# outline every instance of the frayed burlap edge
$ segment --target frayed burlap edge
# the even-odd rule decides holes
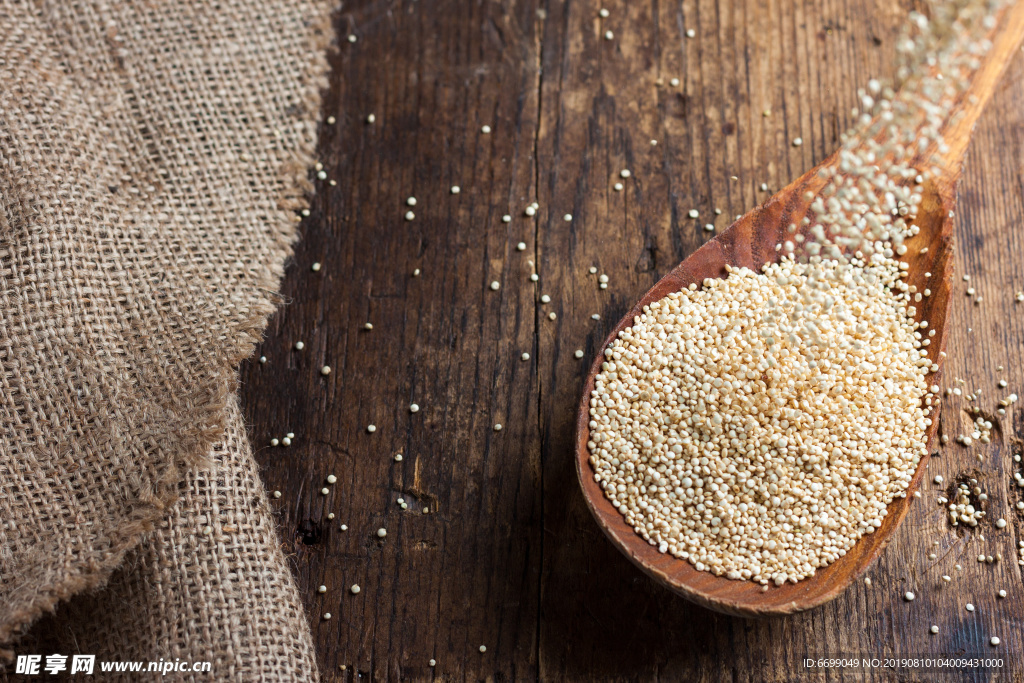
[[[211,449],[223,436],[227,427],[226,411],[229,398],[236,390],[238,365],[251,355],[263,336],[269,317],[284,300],[279,293],[285,261],[293,255],[293,246],[298,239],[295,213],[309,207],[315,187],[307,175],[315,160],[316,138],[306,141],[305,148],[295,152],[292,159],[282,164],[279,177],[285,188],[277,200],[279,218],[275,220],[274,243],[278,258],[266,266],[257,283],[264,296],[255,313],[247,319],[236,343],[215,376],[198,391],[207,395],[207,402],[195,405],[195,424],[205,425],[191,434],[180,434],[179,439],[183,444],[174,464],[157,484],[155,499],[139,506],[111,537],[114,547],[103,561],[83,566],[77,574],[59,583],[44,588],[27,608],[14,612],[9,620],[0,625],[0,662],[10,663],[14,657],[14,647],[32,624],[44,613],[54,613],[58,604],[82,592],[102,588],[123,561],[126,554],[139,545],[143,537],[179,499],[178,487],[189,468],[207,466]],[[309,111],[314,112],[319,125],[323,89],[328,87],[329,57],[338,47],[334,41],[333,16],[339,5],[336,0],[328,0],[310,24],[310,42],[305,76],[312,82],[304,99]]]

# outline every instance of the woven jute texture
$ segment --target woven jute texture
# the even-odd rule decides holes
[[[253,462],[237,422],[228,432],[237,366],[262,334],[294,235],[294,212],[306,203],[330,33],[331,3],[323,0],[6,0],[0,3],[0,654],[8,657],[33,621],[79,593],[98,589],[154,529],[121,572],[139,571],[109,587],[151,627],[166,604],[164,648],[184,652],[209,635],[212,656],[242,669],[245,661],[290,661],[296,671],[310,664],[308,633],[265,506],[236,496],[260,497]],[[173,611],[203,599],[224,600],[229,636],[221,640],[199,606],[191,617]],[[272,614],[228,597],[235,591],[291,607]],[[99,621],[95,634],[122,637]],[[228,522],[222,515],[249,515],[247,522]],[[156,595],[135,590],[155,580]],[[204,515],[214,532],[201,538]],[[251,530],[233,535],[224,525]]]
[[[224,441],[213,448],[211,468],[189,473],[180,487],[182,495],[169,516],[158,523],[158,528],[130,553],[103,590],[79,595],[36,624],[19,649],[44,654],[96,653],[99,658],[139,661],[211,662],[210,674],[195,679],[245,681],[265,680],[310,681],[317,675],[314,653],[290,573],[280,552],[268,552],[277,542],[267,501],[257,475],[235,399],[229,403],[229,425]],[[123,680],[139,680],[139,674],[122,674]],[[171,680],[190,676],[170,673]]]

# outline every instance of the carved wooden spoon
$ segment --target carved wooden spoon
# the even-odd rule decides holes
[[[786,227],[800,222],[810,209],[804,193],[816,195],[826,182],[817,173],[822,167],[838,168],[838,154],[834,154],[698,249],[650,289],[609,334],[588,373],[578,411],[576,449],[577,473],[587,504],[600,526],[616,546],[642,570],[673,591],[701,605],[725,613],[743,616],[785,615],[813,608],[838,596],[869,567],[888,542],[906,514],[929,458],[922,458],[905,497],[891,502],[881,528],[861,538],[846,555],[807,579],[762,591],[761,585],[750,581],[732,580],[696,569],[688,562],[660,552],[636,533],[607,499],[595,479],[587,446],[589,438],[589,401],[604,358],[603,350],[650,304],[703,279],[725,277],[725,265],[758,269],[782,256],[775,246],[787,240]],[[941,132],[949,149],[939,156],[937,172],[925,185],[916,223],[921,232],[908,241],[909,252],[902,259],[910,264],[908,283],[921,291],[930,288],[932,294],[917,305],[917,320],[926,320],[935,332],[928,355],[940,368],[930,376],[929,384],[940,384],[941,356],[945,344],[953,266],[952,211],[963,158],[974,124],[990,98],[1006,65],[1016,53],[1024,36],[1024,1],[1005,8],[991,39],[993,43],[971,85],[954,106],[949,125]],[[929,453],[936,448],[937,418],[926,433]]]

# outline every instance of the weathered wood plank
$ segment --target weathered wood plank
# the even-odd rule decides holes
[[[894,74],[894,32],[906,10],[868,0],[609,2],[610,18],[601,20],[596,3],[470,2],[355,2],[339,16],[340,33],[358,35],[358,43],[341,42],[323,112],[339,119],[322,134],[321,159],[336,187],[322,181],[283,289],[288,302],[275,317],[262,350],[268,364],[249,363],[242,371],[244,405],[269,489],[280,491],[281,528],[307,602],[326,680],[423,679],[432,675],[445,680],[793,680],[803,654],[1019,652],[1024,592],[1014,550],[1020,525],[1011,453],[1024,425],[1012,408],[995,443],[984,449],[948,445],[931,467],[949,480],[976,468],[990,497],[986,510],[1011,522],[1008,529],[966,533],[947,528],[930,484],[872,574],[873,587],[858,585],[822,609],[784,620],[748,621],[705,612],[656,586],[619,555],[588,516],[573,475],[573,414],[585,370],[607,328],[658,278],[707,239],[704,222],[723,227],[776,190],[832,151],[867,78]],[[1023,395],[1024,314],[1011,295],[1024,287],[1022,155],[1024,62],[1018,60],[978,129],[961,188],[958,259],[985,301],[955,303],[946,377],[984,388],[981,406],[993,413],[1000,376]],[[942,412],[946,434],[962,416],[959,398]],[[297,437],[290,448],[264,446],[291,430]],[[975,556],[999,551],[1004,562],[979,565]],[[403,220],[410,194],[418,198],[414,221]],[[319,493],[329,472],[340,478],[325,497]],[[535,199],[541,207],[533,219],[522,212]],[[911,605],[899,598],[910,587],[919,595]],[[991,634],[1004,639],[998,651],[986,645]],[[608,290],[597,289],[601,272],[610,277]],[[964,680],[996,679],[977,671]]]

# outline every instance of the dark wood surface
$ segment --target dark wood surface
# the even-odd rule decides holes
[[[1024,422],[1012,407],[987,446],[943,446],[902,528],[868,575],[833,602],[797,616],[755,621],[713,613],[679,598],[640,572],[605,538],[586,508],[574,474],[574,417],[584,375],[609,329],[658,279],[709,238],[704,222],[724,227],[832,152],[866,79],[893,74],[896,30],[907,9],[885,2],[609,2],[610,18],[598,19],[598,3],[433,1],[347,3],[337,18],[341,39],[325,105],[320,157],[335,187],[322,180],[282,289],[287,302],[273,319],[261,351],[269,362],[242,367],[243,403],[267,486],[279,492],[280,529],[307,606],[325,680],[839,680],[839,675],[803,675],[803,656],[999,653],[1008,661],[1002,674],[968,671],[956,680],[1019,680],[1024,591],[1015,549],[1023,517],[1013,507],[1024,490],[1012,486]],[[1005,393],[1024,394],[1024,304],[1013,304],[1013,293],[1024,289],[1023,59],[1017,58],[978,128],[962,182],[957,221],[957,264],[985,300],[974,306],[956,280],[944,386],[984,390],[979,405],[990,416]],[[973,472],[987,492],[989,521],[973,532],[948,528],[930,477],[940,473],[950,482]],[[952,437],[968,428],[970,402],[957,398],[943,408],[941,430]],[[297,436],[288,448],[266,445],[289,431]],[[417,197],[414,221],[403,220],[409,195]],[[977,563],[977,555],[1000,552],[1002,563]],[[326,497],[319,492],[332,472],[339,478]],[[522,211],[534,199],[541,209],[531,220]],[[590,265],[611,279],[601,291]],[[899,680],[934,680],[935,674],[907,674]],[[991,525],[999,516],[1011,523],[1001,531]],[[896,678],[878,671],[865,680]]]

